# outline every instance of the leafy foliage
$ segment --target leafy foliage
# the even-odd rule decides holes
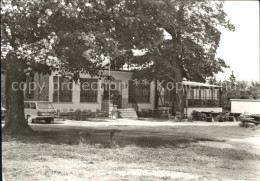
[[[1,13],[2,17],[1,28],[1,33],[4,37],[1,42],[2,48],[0,49],[6,52],[11,50],[15,52],[19,60],[23,62],[25,72],[36,72],[49,73],[54,70],[58,70],[63,74],[79,75],[81,73],[87,73],[93,76],[97,74],[102,62],[102,57],[117,57],[120,53],[117,47],[118,41],[116,40],[115,25],[115,20],[119,19],[118,13],[122,6],[120,1],[111,0],[107,1],[69,0],[64,0],[60,1],[56,0],[44,1],[35,0],[27,1],[5,0],[1,2],[2,8]],[[2,64],[8,63],[4,56]]]
[[[251,97],[251,98],[256,99],[260,99],[260,82],[254,81],[252,81],[251,84],[248,89],[250,93]]]
[[[242,81],[236,80],[236,78],[233,71],[232,72],[229,78],[226,80],[225,81],[216,83],[217,84],[223,86],[222,99],[222,101],[224,109],[229,110],[231,109],[231,104],[230,100],[233,99],[260,99],[260,83],[255,81],[250,82],[248,81]]]
[[[135,17],[138,17],[139,22],[143,22],[143,27],[149,27],[149,36],[146,32],[141,36],[146,36],[146,45],[145,47],[149,52],[146,57],[138,58],[133,62],[140,66],[139,71],[136,71],[138,77],[142,77],[145,75],[150,78],[161,78],[166,79],[170,77],[175,80],[178,73],[178,64],[179,64],[182,77],[189,80],[200,81],[204,81],[207,77],[212,76],[216,73],[227,67],[223,59],[217,58],[215,55],[219,44],[221,33],[218,28],[218,27],[222,26],[233,31],[234,27],[226,18],[226,14],[223,10],[223,2],[195,1],[170,1],[166,0],[150,1],[140,0],[138,1],[126,1],[126,7],[129,11],[134,12]],[[171,36],[171,40],[164,40],[158,41],[158,39],[150,37],[160,37],[162,32],[166,32]]]

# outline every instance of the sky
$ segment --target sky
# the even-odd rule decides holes
[[[221,29],[222,34],[219,48],[217,52],[217,57],[224,59],[226,63],[230,66],[230,69],[226,69],[224,73],[220,73],[216,75],[217,80],[224,80],[228,78],[233,70],[237,80],[245,80],[249,81],[253,80],[256,81],[260,81],[260,68],[259,61],[260,63],[259,54],[259,1],[226,1],[224,4],[224,9],[228,16],[227,18],[234,24],[236,28],[235,32],[230,31],[226,29]]]

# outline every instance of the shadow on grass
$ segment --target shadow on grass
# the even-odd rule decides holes
[[[170,120],[165,118],[160,117],[156,118],[151,118],[139,117],[138,120],[141,121],[145,121],[158,122],[167,122]]]
[[[110,130],[87,130],[83,131],[77,130],[65,130],[67,131],[60,130],[54,131],[47,130],[49,131],[35,131],[32,136],[16,135],[9,136],[3,135],[2,142],[17,141],[25,143],[38,144],[43,144],[62,145],[64,144],[69,145],[88,144],[93,145],[98,144],[103,146],[101,147],[110,147]],[[147,148],[168,147],[185,148],[190,147],[192,143],[197,143],[201,141],[224,142],[226,140],[217,140],[217,139],[201,137],[193,135],[185,136],[161,135],[160,132],[141,133],[130,132],[126,131],[122,131],[115,134],[113,138],[113,143],[120,147],[125,147],[130,145],[134,145],[140,147]]]
[[[192,143],[197,143],[201,141],[223,142],[225,142],[225,140],[210,139],[208,138],[194,137],[195,138],[188,137],[184,138],[167,136],[141,136],[135,137],[125,136],[120,138],[123,138],[121,139],[117,139],[118,143],[120,146],[135,145],[139,147],[147,147],[151,148],[164,147],[168,147],[185,148],[190,147]]]
[[[109,120],[100,118],[101,119],[95,118],[91,118],[86,121],[95,122],[111,122]]]
[[[201,135],[194,135],[192,134],[184,136],[172,135],[162,135],[158,133],[154,134],[141,134],[131,133],[130,135],[128,131],[123,131],[115,134],[113,142],[114,148],[126,148],[129,146],[140,151],[148,150],[161,149],[169,148],[169,151],[178,150],[184,154],[192,152],[192,154],[197,155],[202,154],[211,158],[214,157],[221,159],[244,160],[260,160],[260,155],[250,153],[244,150],[239,150],[235,148],[214,148],[204,145],[194,144],[192,143],[204,142],[202,141],[211,142],[215,142],[216,144],[219,142],[225,142],[225,140],[221,140],[205,137]],[[27,146],[31,146],[36,148],[43,145],[40,144],[60,145],[64,148],[68,148],[65,146],[72,146],[76,148],[80,146],[81,149],[85,147],[93,146],[93,148],[104,149],[110,147],[110,135],[108,130],[102,130],[97,133],[89,134],[87,130],[85,131],[71,130],[69,131],[42,131],[36,132],[36,130],[32,136],[9,136],[3,135],[2,140],[4,142],[9,142],[14,145],[18,142],[26,144]]]
[[[51,125],[58,125],[63,124],[65,123],[59,122],[52,122],[48,124],[45,123],[45,121],[40,121],[32,123],[33,125],[38,124]]]

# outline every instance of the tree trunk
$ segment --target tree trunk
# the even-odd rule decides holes
[[[179,57],[180,52],[181,54],[181,50],[179,50],[178,45],[180,45],[180,34],[171,33],[172,37],[172,47],[171,54],[172,52],[171,61],[172,65],[174,68],[174,77],[176,85],[175,86],[175,90],[173,91],[172,92],[173,101],[172,106],[172,115],[175,115],[178,111],[182,116],[184,113],[184,89],[182,83],[182,67],[181,60]]]
[[[158,109],[159,97],[158,92],[158,88],[157,77],[155,80],[155,109]]]
[[[24,94],[22,88],[23,88],[22,83],[25,82],[25,74],[23,70],[23,68],[22,61],[17,59],[17,58],[14,52],[10,52],[12,53],[8,53],[7,58],[8,63],[6,63],[6,81],[5,85],[6,107],[6,120],[5,125],[3,128],[3,134],[28,134],[33,132],[32,128],[30,127],[25,119],[24,108]]]
[[[182,82],[181,69],[177,68],[179,69],[179,71],[175,71],[175,76],[176,84],[175,88],[172,92],[172,96],[173,100],[172,101],[172,115],[176,115],[177,112],[181,113],[182,116],[184,113],[184,96]]]

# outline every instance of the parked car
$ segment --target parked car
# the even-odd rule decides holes
[[[38,120],[44,120],[46,124],[49,124],[54,121],[54,117],[56,113],[56,112],[51,103],[50,102],[42,101],[25,101],[24,103],[24,107],[25,117],[28,123],[30,123],[30,124],[35,122]]]

